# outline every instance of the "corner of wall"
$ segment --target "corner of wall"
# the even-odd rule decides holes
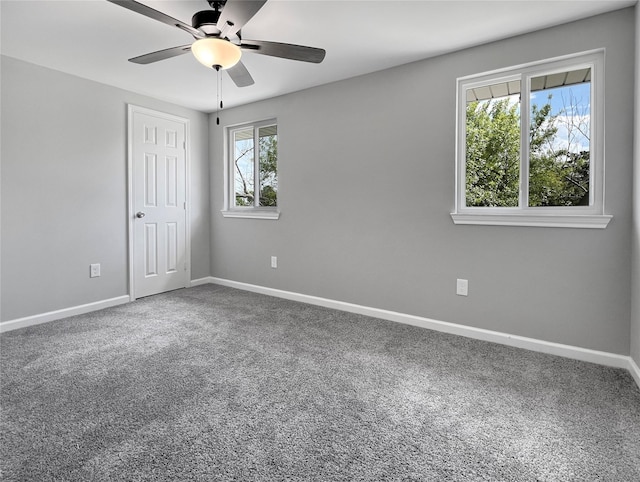
[[[631,311],[630,336],[630,355],[636,365],[640,367],[640,5],[636,3],[635,12],[635,88],[634,131],[633,171],[632,244],[632,274],[631,285],[632,293],[631,300],[632,304]]]

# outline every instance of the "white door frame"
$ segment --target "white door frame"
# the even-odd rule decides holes
[[[190,123],[189,119],[131,104],[127,104],[127,156],[128,190],[128,252],[129,290],[130,301],[135,301],[134,250],[134,226],[135,216],[133,203],[134,199],[134,172],[133,167],[134,163],[133,152],[133,118],[135,113],[140,113],[184,124],[185,132],[185,197],[186,201],[185,218],[185,242],[186,276],[185,287],[191,287],[191,248],[190,225]]]

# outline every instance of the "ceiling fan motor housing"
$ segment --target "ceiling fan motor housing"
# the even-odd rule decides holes
[[[195,13],[192,18],[192,26],[196,29],[198,29],[204,32],[208,35],[216,35],[220,33],[220,29],[216,26],[219,19],[221,12],[218,10],[203,10]]]

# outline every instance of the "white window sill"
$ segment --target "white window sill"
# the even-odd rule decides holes
[[[224,210],[220,211],[225,218],[239,218],[260,219],[264,219],[275,220],[279,219],[280,213],[281,212],[269,209],[250,209]]]
[[[585,228],[602,229],[606,228],[613,216],[609,215],[582,215],[570,214],[566,215],[552,214],[498,214],[476,213],[450,213],[454,224],[477,225],[525,226],[540,227],[552,227]]]

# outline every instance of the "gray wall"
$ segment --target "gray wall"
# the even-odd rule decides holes
[[[634,160],[633,215],[632,260],[632,303],[631,326],[631,356],[639,367],[640,365],[640,8],[636,7],[636,33],[635,42],[636,54],[635,77],[636,81],[635,88],[635,115],[634,138],[635,142],[634,151]]]
[[[5,321],[107,299],[128,294],[127,188],[126,129],[127,102],[190,118],[192,148],[191,165],[192,279],[209,276],[210,209],[209,205],[208,115],[2,56],[1,182],[1,229],[2,235],[1,260],[1,320]],[[89,263],[101,263],[102,274],[100,278],[89,279]]]
[[[212,275],[218,277],[529,337],[621,354],[629,354],[631,298],[630,279],[633,126],[634,52],[634,11],[627,9],[594,18],[238,108],[223,112],[221,125],[277,117],[279,122],[279,201],[282,214],[278,221],[223,218],[223,128],[211,121]],[[601,47],[606,47],[606,211],[615,216],[606,230],[476,226],[455,226],[449,216],[454,203],[455,84],[459,76]],[[469,297],[455,296],[456,277],[469,279]],[[278,255],[278,269],[269,268],[270,255]]]

